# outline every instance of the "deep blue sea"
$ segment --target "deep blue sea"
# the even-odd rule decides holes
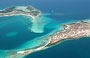
[[[0,0],[0,9],[2,9],[13,6],[20,6],[31,5],[40,10],[44,13],[42,14],[51,14],[49,15],[42,15],[52,19],[52,21],[45,26],[44,31],[43,33],[37,33],[29,32],[29,30],[27,30],[28,24],[30,27],[31,23],[32,22],[28,22],[28,18],[23,16],[16,16],[4,17],[0,17],[0,49],[5,50],[13,49],[14,48],[18,47],[24,43],[35,38],[45,35],[51,32],[55,29],[58,24],[61,24],[71,22],[83,20],[89,20],[90,18],[90,0]],[[90,58],[90,38],[88,37],[83,37],[83,38],[75,40],[66,41],[61,43],[62,44],[58,44],[58,45],[42,51],[36,52],[26,56],[25,58]]]

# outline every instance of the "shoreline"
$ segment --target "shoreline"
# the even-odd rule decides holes
[[[32,41],[38,42],[37,41],[41,43],[38,45],[31,48],[24,48],[20,50],[16,48],[16,50],[8,50],[7,54],[8,53],[8,56],[7,57],[12,58],[12,57],[18,58],[18,57],[21,58],[21,57],[25,57],[27,55],[31,53],[34,53],[34,52],[41,51],[41,50],[44,50],[50,48],[59,44],[63,42],[68,41],[68,40],[75,40],[81,37],[84,37],[84,36],[90,36],[90,22],[87,21],[87,22],[85,22],[86,20],[85,21],[84,20],[83,21],[67,22],[67,23],[62,23],[60,25],[59,28],[56,29],[54,31],[44,36],[36,38],[30,41],[29,41],[29,43],[27,42],[26,44],[24,44],[24,46],[28,43],[29,44],[29,43],[32,43]],[[38,20],[37,19],[41,14],[40,12],[37,16],[33,16],[27,13],[27,14],[24,14],[24,13],[23,14],[21,10],[18,10],[16,11],[16,9],[15,10],[17,13],[14,13],[12,10],[13,14],[9,13],[10,15],[4,14],[3,16],[24,15],[26,16],[32,17],[32,21],[31,22],[33,22],[33,24],[36,23]],[[21,13],[17,14],[18,13],[18,11],[20,11]],[[48,42],[44,42],[46,39]],[[30,44],[33,45],[33,44]],[[23,47],[23,44],[22,47]],[[39,40],[39,41],[38,41]]]
[[[15,56],[20,55],[19,57],[24,57],[35,52],[34,52],[41,51],[41,50],[45,50],[45,49],[51,48],[66,41],[69,41],[69,40],[77,40],[77,39],[80,39],[81,37],[87,37],[86,35],[84,36],[85,35],[75,36],[74,38],[73,37],[72,38],[66,38],[66,39],[63,38],[62,40],[54,39],[54,40],[52,40],[53,38],[50,37],[55,36],[55,34],[59,32],[62,33],[62,32],[66,32],[66,30],[68,30],[66,27],[68,25],[72,26],[73,25],[74,27],[76,27],[76,25],[74,26],[74,24],[77,24],[80,23],[80,24],[87,24],[86,26],[89,28],[88,26],[88,24],[90,24],[90,23],[81,21],[81,22],[79,21],[79,22],[72,22],[73,23],[65,24],[65,26],[64,26],[66,29],[62,29],[62,30],[55,30],[55,31],[53,31],[53,33],[50,33],[46,35],[41,37],[38,37],[39,38],[33,39],[37,41],[39,39],[40,40],[41,39],[42,42],[42,39],[49,39],[48,42],[45,43],[45,45],[43,45],[42,46],[41,45],[37,47],[34,47],[30,49],[29,47],[28,49],[23,49],[23,50],[12,50],[12,51],[9,51],[9,55],[8,56],[12,55],[12,57],[15,57]],[[55,40],[58,40],[58,41],[54,42]],[[80,25],[80,27],[83,25]],[[60,34],[57,34],[61,36]],[[90,35],[87,36],[90,37]],[[76,34],[78,34],[76,33]],[[84,27],[84,26],[83,26]],[[87,29],[86,29],[87,30]],[[71,32],[71,31],[70,31]],[[86,32],[86,31],[85,32]],[[60,39],[60,38],[59,38]],[[16,51],[16,52],[15,51]],[[15,52],[15,53],[14,53]]]

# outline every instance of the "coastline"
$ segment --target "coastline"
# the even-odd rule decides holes
[[[47,49],[55,46],[62,43],[63,42],[70,40],[75,40],[81,37],[83,37],[83,35],[79,37],[71,38],[63,39],[54,43],[51,43],[51,42],[53,38],[50,38],[51,35],[54,36],[54,34],[58,32],[63,32],[61,31],[66,32],[64,31],[68,29],[64,26],[66,29],[58,30],[53,31],[53,32],[41,37],[39,37],[31,41],[37,41],[38,39],[41,40],[40,42],[42,42],[43,39],[49,39],[48,42],[44,43],[46,44],[41,46],[40,44],[38,47],[35,47],[26,49],[18,50],[18,49],[10,51],[9,50],[9,55],[8,56],[12,55],[12,57],[16,57],[15,56],[22,58],[23,57],[27,56],[27,55],[38,51]],[[71,24],[75,23],[76,24],[80,22],[72,22]],[[68,23],[67,25],[69,25]],[[15,53],[13,53],[14,51]],[[66,25],[66,24],[65,23],[65,25]],[[55,38],[55,40],[56,40],[56,39]],[[43,43],[41,43],[41,44],[42,44]],[[26,44],[25,43],[25,45],[26,45]],[[16,51],[17,52],[15,52],[15,51]],[[18,55],[19,55],[20,56],[18,56]]]
[[[73,38],[73,37],[69,39],[70,38],[64,39],[63,39],[52,44],[51,45],[49,41],[49,44],[46,46],[44,46],[49,48],[55,46],[65,41],[72,40],[74,40],[81,37],[86,37],[83,35],[81,36],[81,35],[78,37]],[[49,37],[49,39],[52,41],[51,39],[53,38],[50,39]],[[60,32],[63,30],[59,31]],[[78,23],[77,21],[76,23]],[[53,35],[52,33],[51,35]],[[42,48],[41,50],[43,50]],[[37,49],[37,48],[36,47],[36,49]]]
[[[62,25],[62,28],[60,25],[59,28],[58,28],[52,32],[44,36],[36,38],[33,40],[29,42],[28,42],[24,45],[21,46],[23,47],[25,48],[21,49],[21,50],[16,48],[15,50],[8,50],[7,54],[8,52],[8,56],[6,56],[10,58],[15,57],[16,58],[21,57],[19,58],[24,57],[29,54],[35,52],[49,48],[57,45],[65,41],[70,40],[74,40],[80,37],[87,36],[87,35],[90,36],[90,30],[88,29],[90,29],[88,25],[90,24],[90,21],[89,24],[87,20],[87,22],[83,21],[77,21],[79,22],[74,21],[76,22],[71,22],[59,24]],[[5,13],[5,16],[22,15],[23,15],[27,16],[32,17],[33,20],[31,21],[34,25],[34,23],[38,23],[37,20],[38,22],[37,18],[40,18],[38,17],[42,14],[41,13],[37,16],[35,16],[24,14],[20,13],[22,14],[14,14],[6,15]],[[29,48],[30,46],[29,47],[25,47],[24,46],[30,43],[32,43],[32,45],[35,45],[31,42],[34,41],[36,42],[37,41],[41,43],[37,45],[35,42],[36,46],[32,46],[34,48]],[[46,42],[44,42],[44,39],[48,41]],[[36,27],[35,31],[37,29]],[[40,21],[39,22],[40,24]],[[59,29],[60,28],[62,29]],[[38,41],[39,40],[41,41]]]

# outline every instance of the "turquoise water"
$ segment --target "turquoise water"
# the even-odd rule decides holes
[[[43,42],[44,39],[38,38],[42,36],[42,37],[47,34],[51,33],[51,31],[56,30],[56,29],[61,27],[62,28],[60,25],[61,24],[69,23],[71,22],[80,21],[80,19],[78,20],[68,19],[70,20],[65,19],[67,20],[59,20],[59,18],[56,18],[55,20],[55,16],[57,17],[59,16],[54,15],[50,14],[52,15],[46,16],[47,15],[43,16],[43,19],[47,19],[47,20],[43,22],[45,23],[48,19],[46,18],[49,18],[49,20],[47,24],[43,26],[44,28],[43,30],[45,31],[42,33],[35,33],[31,31],[30,32],[30,28],[29,30],[28,27],[31,28],[32,24],[33,23],[29,21],[33,19],[26,17],[28,16],[20,16],[22,15],[18,16],[2,17],[0,17],[1,18],[0,23],[1,24],[0,31],[1,29],[0,33],[1,37],[0,42],[1,40],[0,45],[0,49],[4,52],[0,53],[5,56],[5,53],[7,53],[3,50],[23,50],[23,49],[36,47],[44,43]],[[48,58],[55,57],[57,58],[58,56],[61,57],[73,57],[71,56],[66,55],[69,49],[72,46],[74,46],[73,44],[70,46],[70,43],[69,45],[65,45],[65,44],[68,44],[68,42],[72,43],[74,42],[73,41],[75,42],[76,46],[72,49],[71,50],[70,53],[75,52],[72,54],[71,55],[78,57],[87,57],[87,55],[89,52],[86,52],[86,49],[85,51],[81,50],[81,49],[84,49],[83,46],[82,44],[82,46],[82,48],[80,49],[78,49],[77,46],[78,48],[77,43],[81,42],[79,43],[83,44],[82,43],[86,45],[88,44],[86,43],[85,43],[82,41],[85,40],[84,41],[87,40],[86,41],[88,40],[89,42],[89,38],[87,36],[86,39],[85,38],[81,38],[83,39],[84,40],[77,40],[74,41],[75,40],[68,41],[62,43],[58,45],[51,48],[47,49],[46,50],[33,53],[25,57],[28,58],[30,57],[35,58],[37,56],[38,56],[38,58],[41,58],[39,57],[43,58],[43,57]],[[53,52],[53,50],[59,50],[60,52],[55,51]],[[86,56],[81,56],[85,53],[84,52],[86,53],[88,53],[84,55]],[[48,41],[49,40],[45,40],[46,44]],[[55,53],[55,55],[52,56],[52,52],[53,54]],[[80,54],[78,54],[81,52],[82,52],[84,53]],[[62,50],[62,46],[64,49],[65,50]],[[76,51],[74,50],[80,50],[81,51]],[[46,53],[49,53],[49,56],[47,56],[48,54]],[[65,47],[66,47],[68,48],[66,50]],[[89,48],[88,46],[87,50]],[[61,54],[60,56],[58,55]],[[66,56],[63,55],[65,54]],[[40,56],[37,55],[42,55]],[[81,20],[83,20],[82,18]],[[66,46],[64,47],[64,45]],[[89,55],[88,57],[90,57]],[[42,41],[39,41],[40,40]],[[57,53],[57,56],[56,54]]]
[[[44,14],[49,13],[49,15],[44,15],[45,21],[48,21],[47,18],[50,18],[51,22],[48,23],[44,26],[45,28],[42,27],[44,31],[43,33],[37,33],[31,32],[28,28],[28,27],[31,28],[32,24],[29,20],[31,18],[28,18],[24,16],[18,16],[4,17],[0,17],[0,49],[3,50],[8,50],[16,48],[17,50],[17,47],[21,48],[23,48],[19,46],[23,45],[25,42],[27,45],[28,41],[29,41],[36,38],[47,34],[51,32],[58,27],[59,24],[67,23],[77,21],[90,19],[90,0],[61,0],[37,0],[39,1],[33,0],[6,0],[8,1],[4,0],[0,0],[0,9],[1,9],[12,6],[25,5],[31,5],[35,7],[36,8],[40,9]],[[85,37],[83,38],[78,40],[74,40],[66,41],[58,45],[48,49],[41,51],[33,53],[25,57],[26,58],[90,58],[90,41],[89,37]],[[0,56],[1,58],[3,54],[7,52],[6,51],[2,51],[0,52]],[[29,45],[25,46],[22,47],[24,48],[24,47],[28,47]],[[40,44],[37,41],[38,45]],[[59,13],[63,13],[62,15]],[[9,35],[12,34],[14,35]]]
[[[28,48],[30,48],[41,45],[43,43],[41,40],[41,42],[37,40],[33,40],[36,38],[39,39],[36,37],[39,37],[52,32],[50,31],[54,31],[53,30],[58,28],[59,24],[61,24],[73,22],[83,20],[83,19],[76,20],[70,19],[59,20],[60,18],[60,16],[54,15],[50,14],[52,15],[47,16],[49,15],[42,16],[44,17],[42,18],[47,20],[43,22],[45,22],[49,19],[46,18],[50,18],[47,24],[42,27],[46,27],[43,29],[45,31],[42,33],[35,33],[30,31],[30,29],[28,29],[28,27],[31,28],[32,24],[33,23],[28,20],[30,19],[31,21],[31,19],[24,16],[16,16],[4,17],[0,17],[1,18],[0,23],[1,24],[0,29],[1,30],[0,33],[1,33],[0,36],[1,36],[0,41],[0,49],[3,50],[12,50],[12,49],[16,50],[20,50]],[[83,43],[83,44],[87,45],[87,43],[85,43],[83,41],[89,41],[89,38],[88,40],[84,38],[83,39],[83,40],[76,40],[74,41],[76,45],[74,48],[69,50],[69,48],[73,48],[71,47],[75,45],[71,43],[74,43],[73,42],[73,40],[71,41],[67,41],[63,43],[48,49],[46,49],[46,50],[33,53],[25,57],[27,58],[31,57],[34,58],[38,57],[39,58],[44,58],[42,57],[49,58],[54,57],[58,58],[58,56],[64,58],[68,57],[69,58],[75,56],[79,58],[81,57],[85,58],[84,57],[87,57],[87,55],[88,54],[90,53],[82,50],[84,49],[82,44],[82,47],[81,49],[77,49],[80,47],[77,46],[77,41],[79,41],[78,44],[80,41],[80,43],[83,42]],[[5,51],[1,53],[1,54],[5,56],[6,51],[5,53]],[[72,55],[67,55],[67,53],[68,52]],[[83,52],[87,53],[87,54],[86,54],[83,56],[81,56],[85,53]],[[78,54],[80,53],[82,52],[82,54]],[[57,51],[58,49],[60,52]],[[46,55],[50,54],[49,55],[49,56]],[[72,44],[71,46],[70,43]],[[86,48],[87,49],[90,47]],[[63,55],[65,54],[66,56]],[[40,55],[42,56],[37,56]],[[55,51],[53,50],[57,50]],[[56,54],[57,52],[57,56]],[[53,57],[52,55],[53,53]],[[88,57],[90,57],[89,55]],[[66,45],[67,44],[69,45]]]
[[[0,41],[0,49],[6,49],[4,50],[11,49],[15,48],[24,43],[37,37],[40,36],[44,35],[48,33],[54,29],[52,28],[53,29],[45,28],[45,32],[41,33],[37,33],[31,32],[32,31],[28,30],[28,26],[30,28],[32,23],[30,22],[28,22],[28,18],[21,16],[12,16],[10,17],[0,17],[1,20],[0,21],[1,26],[0,27],[0,31],[1,29],[0,34],[0,38],[1,36]],[[2,46],[3,45],[5,46]]]
[[[1,29],[0,34],[0,38],[1,36],[0,41],[0,49],[2,52],[1,53],[2,55],[0,57],[4,57],[8,56],[7,49],[9,51],[13,50],[18,51],[16,50],[21,50],[31,48],[37,47],[43,44],[45,45],[45,42],[46,44],[49,40],[40,38],[38,37],[44,36],[44,35],[49,33],[55,29],[57,28],[57,24],[53,26],[54,25],[50,25],[54,27],[49,27],[49,28],[46,26],[52,24],[53,19],[46,16],[41,16],[40,20],[38,21],[40,22],[35,24],[41,24],[41,25],[32,25],[36,23],[33,23],[29,20],[33,20],[32,19],[26,16],[18,15],[19,16],[14,16],[4,17],[0,17],[1,18],[0,23],[1,27],[0,25],[0,31]],[[32,26],[35,26],[37,29],[38,26],[40,27],[38,28],[43,30],[43,33],[39,33],[35,32],[37,33],[31,31],[30,28],[31,30]]]

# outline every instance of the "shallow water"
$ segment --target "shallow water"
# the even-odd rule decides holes
[[[40,34],[31,32],[27,30],[28,26],[31,26],[32,25],[31,22],[27,24],[26,24],[28,20],[28,18],[21,16],[4,17],[0,17],[0,49],[6,50],[8,49],[12,49],[18,47],[24,43],[26,43],[28,41],[33,39],[44,35],[49,33],[58,27],[57,25],[61,24],[66,23],[82,20],[85,20],[90,18],[90,0],[62,0],[40,0],[36,1],[32,0],[17,0],[19,1],[15,0],[16,1],[12,0],[0,0],[0,9],[1,9],[12,6],[23,5],[30,5],[34,6],[34,7],[39,9],[44,13],[50,13],[50,15],[48,15],[44,16],[52,19],[52,21],[46,25],[44,26],[47,27],[43,30],[46,32]],[[90,42],[89,38],[84,37],[83,39],[78,40],[74,40],[63,42],[63,43],[56,46],[48,49],[46,50],[41,51],[33,53],[27,56],[26,58],[90,58],[90,49],[89,42]],[[9,37],[5,37],[5,33],[6,34],[10,32],[18,32],[18,34],[11,38]],[[63,13],[63,15],[59,14],[56,13]],[[1,57],[3,55],[1,54],[0,54]]]
[[[28,30],[28,27],[30,27],[30,23],[32,27],[32,23],[31,22],[29,23],[27,18],[26,18],[22,16],[12,16],[10,17],[0,17],[1,18],[0,23],[1,24],[0,29],[1,30],[0,33],[0,49],[10,49],[15,48],[20,45],[28,41],[29,40],[31,40],[39,36],[45,35],[46,34],[53,30],[54,29],[50,29],[46,28],[45,30],[46,31],[42,33],[38,33],[30,32],[32,31]],[[2,45],[3,43],[3,47]]]

